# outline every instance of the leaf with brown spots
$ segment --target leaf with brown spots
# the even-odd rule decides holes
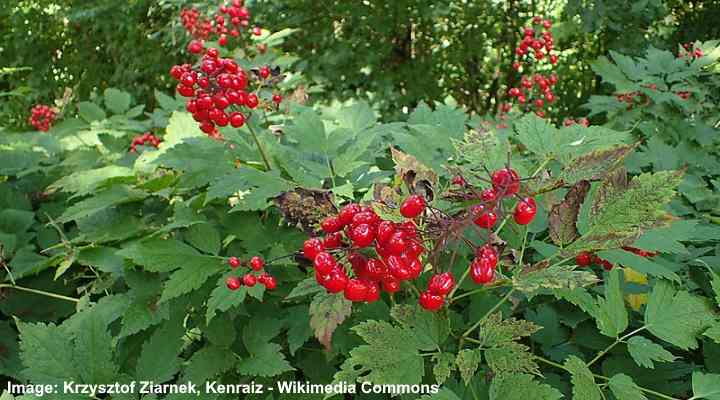
[[[549,216],[549,233],[552,240],[557,244],[562,246],[572,242],[580,236],[576,226],[580,209],[590,188],[590,183],[585,180],[581,180],[574,185],[566,194],[563,201],[553,206]]]
[[[631,145],[620,145],[607,149],[594,151],[575,159],[564,168],[559,177],[565,184],[572,185],[582,180],[591,180],[591,181],[603,179],[608,174],[613,172],[620,166],[627,156],[631,154],[638,144]]]
[[[306,233],[313,233],[321,220],[328,215],[335,213],[337,210],[333,202],[332,192],[306,189],[298,187],[294,190],[285,192],[275,198],[274,202],[288,222],[294,225],[299,225]]]
[[[392,158],[395,163],[395,170],[397,175],[413,191],[418,190],[427,196],[432,194],[432,187],[437,185],[438,179],[437,174],[414,157],[391,147]]]
[[[331,348],[332,335],[335,330],[351,313],[352,307],[352,303],[344,298],[341,294],[331,294],[323,291],[315,295],[309,307],[310,321],[310,325],[313,329],[316,337],[321,344],[328,350]]]

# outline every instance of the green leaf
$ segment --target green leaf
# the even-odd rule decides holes
[[[438,384],[442,385],[450,376],[455,367],[454,363],[456,359],[455,355],[448,353],[440,353],[439,355],[433,356],[433,373]]]
[[[587,366],[585,362],[573,355],[571,355],[566,360],[564,364],[566,368],[572,375],[571,380],[573,387],[573,398],[587,400],[602,400],[603,398],[602,392],[596,383],[592,372]]]
[[[711,285],[715,294],[715,299],[717,304],[720,305],[720,274],[717,274],[712,271],[710,271],[711,278]]]
[[[108,329],[108,323],[100,314],[100,310],[96,306],[88,311],[89,315],[82,320],[77,327],[75,335],[74,354],[75,365],[81,365],[80,373],[83,383],[98,384],[110,382],[116,379],[119,367],[114,363],[113,356],[113,339]]]
[[[617,268],[608,273],[609,278],[606,282],[605,287],[605,298],[598,297],[594,315],[599,329],[602,334],[610,337],[617,338],[628,327],[628,314],[626,309],[620,284],[620,274],[623,272]]]
[[[479,366],[482,358],[482,352],[478,349],[464,349],[459,351],[455,360],[455,364],[466,386],[469,385]]]
[[[461,400],[460,397],[448,388],[442,387],[437,393],[430,395],[425,395],[420,397],[420,399],[425,400]]]
[[[592,70],[602,77],[604,81],[615,86],[616,90],[619,92],[624,92],[631,91],[635,86],[626,76],[620,68],[610,62],[607,57],[601,56],[595,61],[590,63]]]
[[[126,167],[110,165],[95,169],[76,171],[69,175],[63,177],[49,186],[47,190],[60,190],[64,192],[73,193],[77,196],[83,196],[94,193],[108,181],[116,182],[131,181],[134,175],[132,170]]]
[[[617,243],[624,239],[636,236],[646,229],[656,227],[660,219],[666,216],[665,205],[675,196],[675,189],[682,178],[682,173],[668,171],[651,174],[647,173],[634,177],[628,185],[624,185],[625,175],[624,170],[620,170],[615,174],[607,177],[595,193],[593,205],[589,217],[589,232],[569,247],[576,249],[585,246],[592,248],[602,249],[613,243]]]
[[[658,281],[650,294],[645,314],[645,322],[649,331],[659,338],[675,345],[685,350],[698,348],[697,337],[715,321],[714,308],[707,299],[692,295],[685,291],[676,291],[668,282]]]
[[[221,239],[220,234],[217,229],[208,223],[202,223],[198,224],[195,224],[189,227],[184,236],[187,242],[194,246],[196,248],[206,253],[217,255],[221,248]]]
[[[502,313],[498,312],[486,317],[481,323],[479,327],[479,340],[484,347],[501,346],[531,335],[539,331],[542,327],[537,325],[532,322],[527,320],[511,318],[503,319]]]
[[[94,103],[90,102],[81,102],[77,104],[79,116],[87,122],[91,122],[105,119],[107,116],[103,109]]]
[[[297,298],[322,292],[324,289],[319,285],[314,277],[309,277],[299,282],[291,291],[286,297],[285,300],[295,299]]]
[[[313,330],[310,324],[310,318],[309,311],[307,306],[302,305],[288,308],[287,313],[286,320],[288,324],[288,347],[291,355],[292,355],[313,336]]]
[[[575,270],[575,266],[562,265],[564,266],[552,266],[548,268],[527,272],[520,273],[513,276],[512,283],[514,288],[527,294],[532,294],[542,290],[573,289],[590,285],[596,283],[598,280],[594,272]]]
[[[344,298],[341,294],[332,294],[325,292],[321,292],[316,294],[311,303],[309,309],[309,313],[311,317],[310,324],[314,331],[316,337],[328,350],[331,346],[332,334],[339,325],[351,314],[352,308],[352,303]]]
[[[268,199],[275,197],[284,192],[292,189],[292,184],[281,177],[278,171],[263,172],[253,168],[243,167],[218,179],[212,183],[208,189],[206,203],[217,198],[224,198],[232,195],[230,202],[234,207],[234,211],[243,211],[262,210],[266,208],[270,205]]]
[[[618,145],[606,149],[594,151],[574,159],[563,169],[558,178],[568,185],[574,184],[582,180],[598,180],[604,178],[608,172],[613,171],[617,168],[622,165],[626,157],[632,153],[636,146],[632,145]]]
[[[688,250],[681,242],[693,239],[697,231],[698,221],[692,220],[681,220],[674,222],[668,227],[652,229],[647,231],[637,240],[633,244],[633,246],[642,249],[652,251],[662,251],[663,253],[682,254],[688,254]]]
[[[203,258],[196,250],[184,243],[173,239],[166,240],[157,238],[156,238],[133,243],[132,245],[118,252],[118,255],[131,259],[135,264],[143,266],[145,270],[153,272],[168,272],[184,266],[189,266],[198,261],[197,258]]]
[[[198,257],[198,263],[191,266],[188,265],[172,273],[169,279],[165,282],[163,292],[160,301],[161,303],[198,289],[211,277],[221,272],[225,268],[217,259],[209,257]]]
[[[617,374],[612,377],[608,383],[611,390],[618,400],[647,400],[647,398],[635,383],[630,376],[623,374]]]
[[[539,368],[529,347],[523,344],[515,342],[510,342],[485,350],[485,358],[490,369],[497,375],[501,375],[523,373],[540,374]]]
[[[23,376],[32,381],[50,384],[57,384],[78,378],[78,373],[75,369],[71,351],[72,347],[70,335],[63,329],[51,323],[47,324],[39,323],[34,324],[26,323],[16,320],[16,325],[20,335],[20,357],[25,368],[22,372]]]
[[[674,355],[661,346],[642,336],[633,336],[627,341],[628,351],[631,356],[639,366],[654,369],[655,367],[654,362],[673,362],[676,358]]]
[[[143,345],[136,366],[135,377],[139,380],[152,380],[156,383],[161,383],[169,380],[179,371],[181,359],[178,356],[182,350],[184,330],[181,323],[182,318],[175,318],[160,326]]]
[[[704,336],[708,337],[715,341],[716,343],[720,344],[720,321],[716,321],[708,330],[704,332]]]
[[[226,348],[213,345],[209,345],[201,348],[193,354],[183,372],[182,382],[188,381],[196,383],[201,383],[214,380],[218,375],[231,369],[235,363],[235,359],[232,353]]]
[[[707,374],[700,372],[694,372],[692,375],[692,379],[693,399],[720,400],[720,374]]]
[[[113,88],[107,88],[104,93],[104,98],[105,106],[111,111],[115,114],[122,114],[126,112],[130,107],[131,101],[131,96],[129,93]]]
[[[421,383],[424,373],[424,363],[419,351],[420,346],[413,333],[408,329],[393,326],[386,322],[369,320],[361,323],[352,328],[367,344],[358,346],[350,351],[350,355],[341,366],[341,370],[334,375],[334,382],[344,381],[350,383],[362,381],[367,381],[377,384],[396,384],[400,382],[411,385]]]
[[[427,351],[434,350],[438,350],[440,345],[445,342],[449,334],[449,322],[446,317],[438,314],[425,312],[417,305],[396,305],[391,310],[391,317],[395,319],[407,328],[413,331],[417,339],[421,345],[421,349]]]
[[[115,185],[110,188],[95,195],[79,202],[67,208],[63,214],[56,221],[63,223],[90,216],[96,213],[118,205],[140,201],[147,197],[147,193],[124,185]]]
[[[489,392],[489,400],[558,400],[563,397],[562,393],[556,389],[546,384],[542,384],[536,381],[533,375],[525,374],[514,374],[495,378],[491,384]]]
[[[154,90],[155,98],[158,104],[162,109],[166,111],[171,112],[175,111],[179,109],[181,103],[175,99],[156,89]]]
[[[598,256],[609,261],[614,264],[631,268],[636,271],[652,276],[654,276],[680,282],[681,278],[674,272],[663,265],[655,262],[648,258],[640,256],[624,250],[611,250],[607,251],[602,251],[597,253]]]
[[[246,326],[243,332],[243,342],[251,355],[239,361],[237,366],[237,370],[240,374],[253,376],[266,377],[276,376],[294,369],[287,361],[281,351],[283,347],[269,341],[280,331],[280,323],[276,320],[262,319],[254,321],[254,323]]]

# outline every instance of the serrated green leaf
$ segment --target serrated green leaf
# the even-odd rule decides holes
[[[720,344],[720,321],[716,321],[709,329],[704,332],[704,336],[708,337],[717,343]]]
[[[485,350],[484,355],[490,369],[497,375],[513,374],[524,373],[539,374],[540,370],[528,346],[515,342],[507,342],[492,348]]]
[[[611,390],[618,400],[647,400],[647,398],[634,382],[630,376],[623,374],[617,374],[612,377],[608,383]]]
[[[620,285],[620,274],[623,272],[616,268],[608,273],[609,278],[606,282],[605,287],[605,298],[598,297],[594,315],[599,329],[602,334],[611,337],[616,338],[628,327],[628,315]]]
[[[108,329],[108,322],[100,314],[101,310],[95,307],[86,312],[90,314],[81,320],[83,321],[78,325],[75,333],[74,356],[75,365],[81,365],[82,367],[79,371],[83,383],[94,384],[99,384],[114,381],[117,376],[119,368],[114,362],[113,351],[113,339]]]
[[[455,367],[454,363],[456,359],[455,355],[448,353],[440,353],[439,355],[433,356],[433,373],[438,384],[442,385],[450,376]]]
[[[352,328],[367,344],[358,346],[350,351],[350,355],[341,366],[341,370],[334,375],[334,382],[352,382],[367,381],[377,384],[396,384],[400,381],[404,384],[419,384],[422,380],[424,373],[424,364],[423,359],[419,353],[419,344],[411,331],[407,329],[393,326],[386,322],[370,320],[359,324]]]
[[[697,337],[715,321],[714,308],[707,299],[692,295],[685,291],[677,291],[668,283],[664,281],[658,281],[650,294],[645,313],[645,322],[649,331],[659,338],[675,345],[685,350],[698,348]]]
[[[268,199],[275,197],[284,192],[292,189],[292,184],[284,179],[276,172],[264,172],[253,168],[243,167],[217,179],[208,189],[206,203],[213,199],[234,196],[229,200],[234,207],[234,211],[242,211],[261,210],[267,208],[270,203]]]
[[[206,317],[206,321],[209,322],[214,318],[218,311],[223,312],[244,302],[248,294],[255,298],[262,299],[264,289],[264,285],[256,285],[252,287],[242,286],[237,291],[232,291],[227,288],[225,281],[229,275],[235,275],[231,272],[229,272],[218,280],[216,288],[211,293],[207,303]]]
[[[314,277],[309,277],[299,282],[291,291],[286,297],[285,299],[288,300],[315,294],[323,291],[324,289],[319,285]]]
[[[56,220],[62,223],[71,221],[90,216],[101,211],[118,205],[140,201],[147,197],[147,193],[124,185],[114,185],[108,189],[68,207],[62,215]]]
[[[107,88],[104,93],[104,98],[105,106],[111,111],[115,114],[122,114],[126,112],[130,107],[131,101],[131,96],[129,93],[113,88]]]
[[[222,373],[231,369],[235,362],[235,358],[227,348],[213,345],[209,345],[201,348],[193,354],[183,372],[183,382],[188,381],[196,383],[203,383],[212,380]]]
[[[541,290],[573,289],[590,285],[596,283],[598,280],[594,272],[575,270],[575,266],[562,265],[564,266],[556,266],[514,275],[512,281],[514,288],[527,294],[533,294]]]
[[[644,230],[654,227],[666,214],[664,207],[672,198],[675,194],[675,190],[681,179],[683,174],[672,171],[659,172],[654,174],[645,173],[635,177],[625,188],[622,182],[624,171],[620,170],[615,174],[608,176],[595,193],[593,205],[589,217],[589,231],[569,247],[576,249],[585,246],[591,248],[602,249],[613,243],[636,236]]]
[[[573,398],[587,400],[602,400],[603,398],[602,392],[596,383],[592,372],[587,366],[585,362],[575,356],[571,355],[566,360],[564,364],[565,368],[572,374],[571,381],[573,385]]]
[[[417,305],[396,305],[391,310],[391,317],[395,319],[409,329],[413,331],[417,339],[421,345],[421,349],[426,351],[435,350],[439,350],[439,346],[446,340],[449,334],[449,322],[446,316],[435,313],[429,313],[425,312]]]
[[[681,279],[677,274],[661,264],[657,263],[646,257],[642,257],[631,252],[623,250],[609,250],[607,251],[602,251],[597,253],[598,256],[609,261],[614,264],[629,267],[638,272],[671,280],[680,283]]]
[[[720,400],[720,374],[707,374],[700,372],[694,372],[692,375],[692,379],[693,399]]]
[[[634,85],[618,67],[610,62],[607,57],[601,56],[595,61],[590,63],[592,70],[602,77],[604,81],[614,85],[618,92],[624,92],[634,90]]]
[[[470,384],[470,380],[473,378],[480,364],[483,355],[479,349],[464,349],[459,351],[455,360],[455,364],[461,376],[466,385]]]
[[[20,355],[24,368],[22,372],[23,376],[32,381],[50,384],[62,384],[62,382],[77,379],[80,375],[75,369],[71,350],[72,348],[70,335],[63,329],[51,323],[47,324],[39,323],[33,324],[16,321],[16,325],[20,334]]]
[[[332,294],[325,292],[319,292],[314,297],[309,308],[309,313],[311,317],[310,324],[314,331],[315,336],[328,350],[331,346],[332,335],[336,328],[351,314],[352,308],[352,303],[344,298],[341,294]]]
[[[635,147],[634,145],[619,145],[607,149],[597,150],[574,159],[568,165],[564,167],[558,178],[569,185],[574,184],[582,180],[598,180],[604,178],[608,172],[612,171],[622,164],[626,157],[631,154]]]
[[[83,119],[88,122],[105,119],[107,116],[103,109],[94,103],[85,101],[78,103],[77,107],[79,116]]]
[[[654,362],[673,362],[676,358],[674,355],[661,346],[642,336],[633,336],[627,341],[628,351],[631,356],[639,366],[654,369],[655,367]]]
[[[697,231],[698,221],[692,220],[681,220],[672,223],[669,227],[652,229],[648,230],[637,240],[633,244],[633,246],[644,250],[655,251],[662,251],[663,253],[682,254],[687,254],[689,250],[680,242],[689,240],[693,238]]]
[[[201,223],[199,224],[194,224],[187,229],[184,236],[187,241],[196,248],[206,253],[216,255],[219,253],[221,246],[221,240],[219,231],[209,223]]]
[[[288,362],[281,351],[282,347],[276,343],[268,342],[280,331],[280,326],[279,321],[261,320],[253,324],[247,325],[243,332],[243,341],[250,354],[249,357],[241,359],[237,365],[237,370],[240,374],[252,376],[267,377],[276,376],[286,372],[295,370]],[[261,328],[264,326],[268,326],[268,328]]]
[[[558,400],[564,397],[562,393],[556,389],[546,384],[542,384],[536,381],[533,375],[525,374],[514,374],[495,378],[491,384],[489,392],[489,400]]]
[[[512,318],[502,319],[502,313],[498,312],[486,317],[481,323],[479,327],[479,340],[482,346],[488,347],[497,346],[501,346],[507,343],[526,337],[530,336],[540,330],[542,327],[537,325],[530,321],[526,320]]]
[[[126,248],[118,252],[118,255],[131,259],[136,264],[143,266],[145,270],[153,272],[168,272],[196,262],[198,258],[202,258],[197,251],[188,245],[179,241],[171,239],[167,240],[156,238],[148,240],[137,242]]]
[[[161,303],[198,289],[210,278],[221,272],[224,268],[216,259],[209,257],[203,257],[201,262],[190,266],[186,266],[173,272],[165,283],[160,301]]]
[[[297,350],[309,339],[313,336],[313,330],[310,324],[310,314],[307,306],[302,305],[300,306],[291,307],[287,309],[287,315],[285,319],[288,325],[288,347],[291,355],[294,355]]]
[[[161,383],[169,380],[179,371],[181,359],[178,356],[182,350],[184,330],[181,323],[182,318],[174,318],[159,327],[142,346],[142,350],[137,361],[135,376],[138,380],[152,380],[156,383]]]

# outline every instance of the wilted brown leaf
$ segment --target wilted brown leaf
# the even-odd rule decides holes
[[[561,246],[570,243],[579,237],[579,233],[576,226],[580,209],[590,188],[590,183],[585,180],[581,180],[574,185],[566,194],[563,201],[553,206],[549,216],[549,233],[552,241]]]
[[[337,211],[333,201],[332,193],[327,191],[313,190],[298,187],[292,191],[285,192],[275,198],[274,202],[280,210],[287,221],[295,225],[299,225],[306,233],[313,233],[317,225],[323,218]]]

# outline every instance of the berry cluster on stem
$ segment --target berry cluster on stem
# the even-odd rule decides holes
[[[31,110],[31,113],[28,119],[29,124],[33,126],[37,131],[47,132],[52,125],[56,118],[58,114],[50,106],[41,104],[34,105]]]
[[[228,258],[227,262],[230,268],[234,270],[244,265],[255,272],[248,272],[240,276],[231,276],[226,279],[226,286],[233,291],[237,290],[242,286],[252,287],[259,283],[265,286],[266,290],[274,290],[277,286],[277,282],[275,277],[264,271],[265,266],[265,262],[260,256],[253,256],[247,263],[243,263],[238,257],[233,256]],[[254,273],[260,273],[259,275]]]
[[[145,134],[135,136],[132,141],[129,152],[133,153],[137,152],[137,146],[151,146],[159,149],[159,146],[162,141],[162,139],[156,136],[150,132],[143,133]]]

